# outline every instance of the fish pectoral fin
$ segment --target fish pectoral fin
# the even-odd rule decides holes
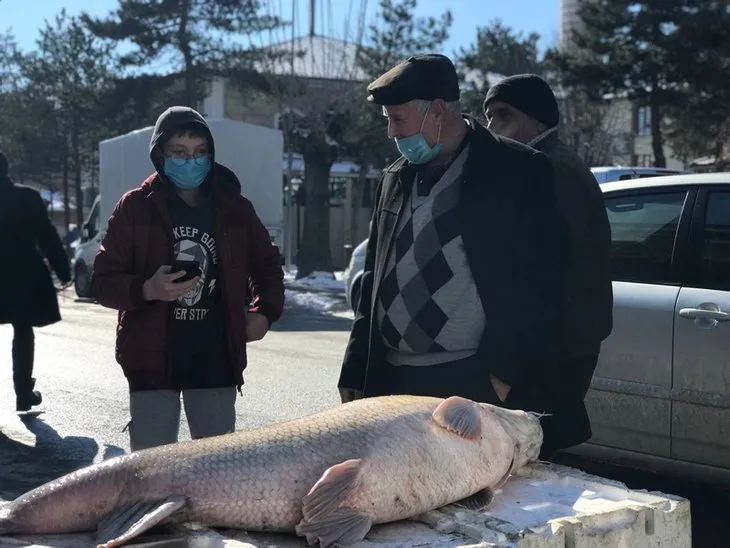
[[[351,459],[335,465],[328,468],[303,499],[303,515],[305,520],[315,522],[326,517],[342,505],[348,493],[355,486],[361,466],[361,459]]]
[[[157,525],[187,504],[187,499],[182,496],[173,495],[163,500],[147,501],[142,501],[119,508],[105,517],[98,527],[97,536],[98,548],[112,548],[120,546]]]
[[[323,548],[353,544],[363,540],[372,527],[372,520],[369,516],[354,510],[342,507],[316,521],[302,520],[296,527],[296,533],[300,536],[306,537],[307,541],[310,546],[318,543]]]
[[[457,396],[452,396],[443,401],[435,410],[432,415],[432,419],[441,427],[462,437],[469,440],[475,440],[479,439],[482,433],[482,428],[480,412],[476,403],[468,399]]]
[[[296,527],[297,534],[306,537],[310,545],[319,542],[322,547],[354,543],[363,539],[371,527],[372,521],[370,517],[356,510],[344,506],[347,496],[356,486],[361,466],[361,459],[351,459],[328,468],[304,498],[302,507],[303,519]]]
[[[495,495],[495,491],[492,487],[487,487],[470,496],[455,503],[460,506],[479,512],[485,510],[491,503]]]

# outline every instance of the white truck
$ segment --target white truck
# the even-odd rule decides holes
[[[215,142],[215,160],[234,171],[242,183],[242,194],[252,201],[257,213],[268,230],[275,244],[282,250],[283,221],[283,133],[278,130],[223,118],[207,120]],[[75,290],[79,298],[91,298],[90,284],[94,261],[110,215],[119,199],[128,191],[140,185],[154,170],[149,155],[149,142],[154,127],[147,127],[99,142],[99,194],[93,204],[81,231],[81,241],[76,250],[74,261]]]

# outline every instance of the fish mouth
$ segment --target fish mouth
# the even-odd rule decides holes
[[[488,409],[497,419],[499,423],[505,431],[513,440],[517,448],[516,458],[512,469],[517,470],[529,463],[537,460],[543,443],[543,431],[540,419],[544,414],[528,411],[507,409],[502,407],[486,404],[480,404]]]

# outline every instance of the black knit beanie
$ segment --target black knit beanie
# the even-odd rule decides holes
[[[554,93],[546,81],[536,74],[520,74],[505,78],[490,88],[487,93],[483,106],[485,113],[489,104],[496,101],[507,103],[527,115],[551,128],[557,126],[559,122],[559,109]]]

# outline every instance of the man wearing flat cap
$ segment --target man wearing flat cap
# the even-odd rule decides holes
[[[484,102],[484,110],[490,129],[499,134],[525,143],[547,155],[553,167],[558,202],[570,228],[572,265],[567,277],[567,307],[562,336],[565,352],[556,369],[560,374],[545,377],[540,394],[561,405],[550,409],[552,416],[543,421],[544,429],[557,448],[576,445],[590,439],[592,434],[584,400],[597,364],[601,343],[612,331],[613,296],[610,269],[610,255],[611,233],[601,190],[590,170],[580,157],[558,138],[559,108],[553,91],[543,79],[533,74],[521,74],[506,78],[489,89]],[[575,427],[568,429],[563,427],[570,420]]]
[[[343,402],[362,397],[395,394],[411,394],[444,397],[455,395],[509,407],[514,396],[531,392],[541,369],[552,364],[559,354],[557,326],[562,322],[564,304],[563,289],[569,254],[567,226],[558,209],[550,163],[544,153],[494,134],[461,111],[458,78],[452,62],[444,55],[410,57],[368,85],[369,100],[383,109],[389,135],[403,156],[384,170],[378,187],[366,255],[360,297],[338,384]]]

